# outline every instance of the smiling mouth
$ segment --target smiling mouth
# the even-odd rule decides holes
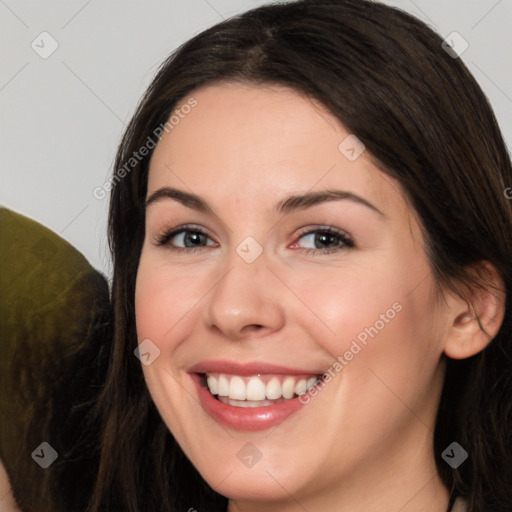
[[[204,373],[200,374],[202,386],[208,389],[212,396],[217,400],[225,404],[236,407],[248,408],[263,407],[290,401],[307,392],[316,386],[321,378],[321,375],[300,375],[260,374],[249,376],[242,376],[215,372],[217,373]]]

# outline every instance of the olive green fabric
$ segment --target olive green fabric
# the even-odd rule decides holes
[[[72,450],[69,432],[65,437],[54,424],[60,407],[65,406],[69,411],[59,412],[64,430],[67,418],[77,418],[73,408],[73,396],[66,395],[66,391],[94,385],[99,387],[93,366],[95,356],[85,345],[91,342],[91,333],[97,327],[99,315],[103,318],[108,307],[108,288],[104,277],[93,269],[81,253],[55,233],[33,220],[5,208],[0,208],[0,443],[0,457],[8,473],[16,500],[23,512],[50,510],[61,510],[54,492],[56,468],[62,473],[66,459]],[[82,363],[88,367],[72,370],[69,365],[84,349],[89,355]],[[51,450],[37,447],[46,441],[58,454],[57,459],[47,468],[40,467],[50,460]],[[77,399],[84,400],[81,392],[77,392]],[[81,379],[79,387],[75,378],[79,375]]]

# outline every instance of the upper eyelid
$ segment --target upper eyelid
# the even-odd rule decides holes
[[[311,231],[326,231],[331,230],[334,232],[338,232],[347,236],[348,237],[352,236],[344,229],[329,225],[324,224],[320,224],[316,225],[312,224],[298,229],[297,235],[302,235],[306,234]],[[181,226],[177,226],[174,228],[164,228],[160,230],[155,230],[156,232],[165,233],[169,233],[173,232],[176,234],[180,233],[184,231],[197,231],[210,236],[210,231],[202,226],[194,224],[186,224]]]
[[[328,232],[341,238],[344,238],[355,246],[356,244],[355,238],[345,230],[331,225],[321,224],[316,225],[310,225],[300,228],[295,236],[294,241],[295,242],[299,240],[303,237],[311,234],[315,232]],[[156,237],[159,238],[169,236],[169,239],[185,232],[198,232],[205,235],[217,244],[219,244],[206,228],[195,224],[187,224],[173,228],[165,229],[157,232]]]

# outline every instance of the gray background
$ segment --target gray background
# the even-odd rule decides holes
[[[111,273],[106,234],[108,199],[98,200],[91,194],[95,188],[103,185],[110,175],[117,143],[139,99],[163,59],[182,42],[222,19],[268,2],[245,0],[130,0],[32,1],[0,0],[2,63],[0,71],[0,136],[1,144],[0,204],[37,220],[64,237],[86,256],[93,265],[109,277]],[[470,44],[462,57],[489,98],[510,149],[512,138],[512,0],[390,0],[385,3],[401,8],[423,20],[445,38],[455,30]],[[58,43],[58,49],[44,60],[31,46],[34,40],[42,53],[50,48],[50,39],[41,40],[40,33],[47,31]]]

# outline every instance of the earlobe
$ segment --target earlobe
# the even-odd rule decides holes
[[[505,289],[503,281],[495,267],[488,262],[483,262],[478,265],[478,275],[485,278],[480,287],[475,284],[466,285],[466,296],[462,297],[452,293],[449,300],[451,314],[449,320],[449,328],[445,340],[444,351],[447,356],[454,359],[463,359],[473,356],[485,348],[498,333],[503,321],[505,313]]]

